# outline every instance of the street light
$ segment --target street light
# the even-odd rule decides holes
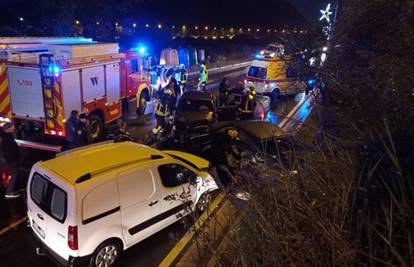
[[[19,17],[19,21],[24,22],[24,18],[23,17]]]
[[[159,30],[160,29],[162,28],[162,24],[158,24],[157,26]]]
[[[96,23],[96,25],[99,25],[100,24],[98,20]]]
[[[75,20],[75,24],[78,25],[80,24],[80,21],[79,20]]]
[[[208,30],[209,29],[208,26],[205,26],[205,30]]]
[[[133,23],[133,24],[134,29],[137,25],[136,23]]]
[[[149,24],[145,24],[145,27],[148,28],[149,28]]]

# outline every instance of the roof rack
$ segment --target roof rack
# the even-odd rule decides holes
[[[55,157],[56,158],[62,156],[64,156],[70,153],[82,150],[86,148],[91,148],[105,144],[115,143],[114,142],[113,140],[107,140],[109,141],[105,141],[92,144],[76,148],[68,150],[66,150],[62,152],[56,154]]]

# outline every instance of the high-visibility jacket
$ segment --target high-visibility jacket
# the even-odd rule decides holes
[[[256,92],[253,90],[246,88],[244,93],[242,97],[242,99],[239,110],[244,113],[251,113],[254,111],[255,105],[255,100]]]
[[[159,93],[159,97],[155,113],[160,116],[166,116],[170,115],[173,110],[174,110],[176,102],[176,97],[173,89],[165,88]]]
[[[205,64],[201,64],[200,69],[200,81],[206,83],[207,83],[208,79],[208,73],[207,68]]]

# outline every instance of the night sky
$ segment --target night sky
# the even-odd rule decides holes
[[[329,2],[329,0],[287,0],[292,3],[305,18],[308,21],[312,23],[313,21],[318,20],[320,16],[320,12],[319,11],[320,9],[324,9]]]

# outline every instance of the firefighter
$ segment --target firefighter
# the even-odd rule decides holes
[[[155,115],[157,123],[156,127],[152,129],[152,134],[156,135],[161,132],[164,131],[166,124],[166,120],[173,112],[175,108],[176,100],[176,95],[174,94],[174,90],[173,85],[171,82],[167,87],[162,89],[158,94],[158,101],[155,113]]]
[[[198,87],[199,90],[205,90],[208,80],[208,72],[206,64],[203,62],[200,66],[200,71],[199,73],[200,75]]]
[[[72,110],[69,118],[66,122],[65,126],[66,140],[66,147],[67,149],[71,149],[76,147],[75,142],[75,138],[77,134],[76,127],[77,129],[78,118],[79,112],[76,110]]]
[[[184,64],[181,64],[178,70],[177,71],[177,80],[179,83],[180,89],[181,87],[181,90],[182,94],[185,90],[187,79],[187,71]]]
[[[219,86],[219,100],[220,106],[227,106],[229,101],[228,102],[229,94],[229,86],[227,78],[223,78]]]
[[[7,187],[5,197],[7,199],[11,199],[19,197],[22,190],[19,190],[21,186],[20,175],[20,159],[21,157],[18,145],[14,139],[13,135],[15,128],[13,123],[9,122],[4,124],[2,128],[0,128],[1,146],[1,150],[6,161],[6,164],[10,167],[12,176]]]
[[[255,100],[256,94],[254,86],[251,86],[245,89],[244,89],[241,101],[239,108],[239,110],[241,114],[241,118],[250,119],[252,118],[254,109],[255,109]]]

